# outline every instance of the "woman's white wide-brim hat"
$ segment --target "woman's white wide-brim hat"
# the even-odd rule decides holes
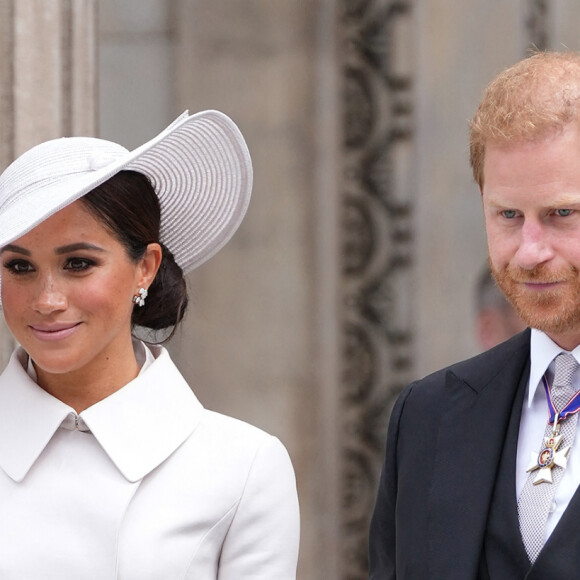
[[[190,116],[187,111],[153,139],[132,151],[110,141],[85,137],[70,137],[51,140],[34,147],[15,160],[0,176],[0,248],[24,235],[49,217],[89,192],[121,170],[132,170],[145,174],[151,181],[161,204],[161,241],[173,254],[178,264],[186,274],[211,258],[230,240],[242,221],[250,199],[252,184],[252,168],[250,156],[242,134],[232,120],[221,112],[209,110]]]

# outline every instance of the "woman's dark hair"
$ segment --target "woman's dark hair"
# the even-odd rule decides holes
[[[176,262],[170,250],[160,243],[160,223],[161,210],[158,198],[148,178],[143,174],[133,171],[121,171],[80,199],[84,205],[124,246],[130,259],[136,263],[144,256],[148,243],[159,243],[162,249],[162,262],[154,280],[148,289],[148,294],[144,307],[134,306],[131,324],[156,331],[170,328],[174,329],[184,316],[188,301],[186,285],[182,270]],[[173,331],[163,339],[167,340],[172,336]]]

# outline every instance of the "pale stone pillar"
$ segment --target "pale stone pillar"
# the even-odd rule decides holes
[[[280,437],[288,448],[296,470],[301,507],[302,535],[299,578],[309,580],[337,578],[338,494],[338,437],[341,427],[337,420],[338,364],[337,247],[338,211],[337,148],[341,145],[337,130],[338,85],[334,41],[335,2],[327,1],[290,2],[266,0],[228,1],[184,0],[177,3],[176,18],[177,96],[180,109],[217,108],[231,115],[245,133],[253,159],[255,174],[253,197],[247,216],[238,234],[218,256],[190,276],[192,307],[181,333],[169,348],[205,406],[249,421]]]
[[[62,136],[94,134],[96,115],[96,46],[95,42],[96,0],[0,0],[0,135],[0,169],[4,169],[13,158],[39,142]],[[13,345],[8,331],[3,327],[0,332],[0,362],[3,366]]]
[[[175,106],[175,89],[173,80],[175,72],[173,17],[173,1],[152,0],[98,0],[99,14],[99,112],[98,129],[100,137],[119,143],[131,150],[155,136],[181,113]]]
[[[417,42],[417,125],[416,144],[417,156],[416,253],[417,283],[415,287],[416,374],[422,376],[436,369],[471,356],[479,350],[475,337],[475,282],[486,262],[487,254],[480,196],[469,167],[468,144],[469,119],[473,116],[484,87],[500,70],[524,56],[529,43],[526,27],[527,12],[525,4],[519,0],[493,4],[485,0],[471,0],[465,4],[449,0],[433,0],[418,3],[415,8],[418,25]]]

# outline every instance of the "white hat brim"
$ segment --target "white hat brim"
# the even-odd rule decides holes
[[[190,272],[216,254],[231,238],[239,226],[247,210],[252,188],[252,166],[248,149],[241,133],[233,121],[221,112],[209,110],[191,116],[186,112],[154,138],[131,152],[112,142],[94,138],[76,137],[56,139],[36,146],[13,162],[0,177],[0,248],[24,235],[52,215],[78,199],[120,171],[133,170],[145,174],[151,181],[161,204],[161,240],[170,250],[184,273]]]

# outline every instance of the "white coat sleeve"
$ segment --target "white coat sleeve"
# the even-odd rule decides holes
[[[242,495],[222,548],[219,565],[218,580],[295,580],[299,541],[299,509],[294,471],[286,449],[276,437],[268,437],[258,450],[249,473]]]

